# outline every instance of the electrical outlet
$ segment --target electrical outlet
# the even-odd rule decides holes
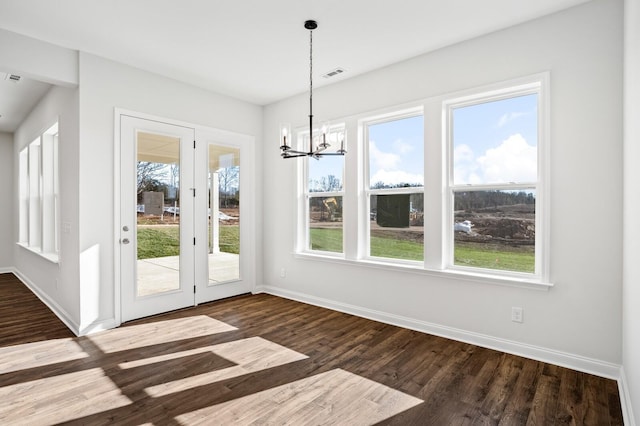
[[[283,266],[280,271],[280,276],[281,278],[285,278],[286,276],[286,270]]]
[[[521,307],[512,307],[511,316],[511,320],[514,322],[522,323],[523,321],[523,308]]]

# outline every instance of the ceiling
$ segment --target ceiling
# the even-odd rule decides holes
[[[315,19],[319,26],[313,33],[314,47],[314,88],[342,80],[452,44],[580,4],[589,0],[400,0],[392,2],[385,0],[135,0],[0,0],[0,28],[72,49],[91,53],[259,105],[265,105],[309,90],[309,31],[302,26],[306,19]],[[320,76],[339,67],[346,71],[328,80]],[[4,99],[6,87],[0,84],[0,99]]]

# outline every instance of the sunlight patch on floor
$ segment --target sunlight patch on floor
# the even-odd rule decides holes
[[[87,337],[104,352],[109,353],[156,345],[160,345],[175,341],[206,336],[237,330],[237,328],[207,316],[199,315],[169,320],[157,321],[149,323],[127,326],[91,335]]]
[[[0,374],[2,374],[71,361],[88,357],[89,355],[76,343],[75,339],[69,338],[58,339],[35,342],[0,348]]]
[[[203,349],[208,349],[216,355],[236,364],[235,366],[205,373],[177,380],[146,388],[145,390],[150,396],[159,397],[232,378],[301,360],[309,357],[260,337],[253,337],[211,346]],[[139,361],[134,361],[130,363],[121,364],[121,368],[133,368]],[[184,353],[175,353],[175,357],[184,356]],[[146,361],[158,362],[152,357]]]
[[[214,417],[217,424],[277,424],[281,425],[312,424],[328,424],[371,425],[396,415],[423,402],[419,399],[357,375],[338,368],[330,371],[300,380],[178,416],[176,420],[185,424],[209,424]]]
[[[275,367],[288,368],[287,364],[305,360],[308,356],[258,336],[198,347],[173,343],[233,331],[237,328],[205,315],[199,315],[132,325],[79,338],[53,340],[0,348],[0,373],[14,373],[27,369],[48,368],[49,373],[34,372],[31,379],[0,386],[0,418],[3,424],[56,424],[68,421],[125,413],[128,408],[135,412],[133,397],[139,402],[141,396],[149,407],[155,407],[155,398],[171,397],[186,391],[201,392],[200,388],[243,376],[251,380],[252,375]],[[331,424],[372,425],[420,404],[422,400],[366,378],[341,369],[332,370],[271,388],[268,383],[256,384],[255,393],[181,414],[172,420],[181,424],[210,424],[213,418],[217,424]],[[163,381],[176,376],[164,370],[179,367],[201,354],[210,354],[216,361],[206,361],[204,372],[175,380]],[[92,363],[75,365],[76,360],[90,357],[105,361],[114,353],[143,348],[130,354],[117,354],[118,364],[103,363],[100,368],[90,368]],[[55,372],[59,368],[83,368],[88,369],[67,373]],[[150,379],[144,376],[144,371],[155,371]],[[208,340],[197,340],[197,346]]]
[[[0,418],[3,424],[55,424],[126,406],[131,403],[130,399],[122,394],[120,388],[106,375],[102,368],[93,368],[82,371],[58,375],[31,381],[0,387]]]

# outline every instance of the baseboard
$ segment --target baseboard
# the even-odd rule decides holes
[[[9,273],[14,273],[14,268],[10,267],[0,267],[0,274]]]
[[[117,327],[121,324],[113,318],[105,320],[93,322],[85,326],[82,326],[79,333],[79,336],[83,336],[106,330],[112,329]]]
[[[636,425],[633,413],[633,407],[625,373],[624,367],[620,367],[620,378],[618,381],[618,385],[624,423],[627,426],[634,426]]]
[[[80,327],[73,321],[68,313],[46,294],[41,291],[34,283],[18,271],[14,269],[13,271],[14,275],[34,293],[57,317],[77,336],[80,336]]]
[[[254,293],[266,293],[362,317],[369,319],[467,343],[544,362],[611,379],[618,380],[620,376],[620,365],[536,346],[494,337],[464,330],[379,311],[374,310],[318,297],[272,286],[257,286]]]

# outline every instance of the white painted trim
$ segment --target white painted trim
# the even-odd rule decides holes
[[[0,267],[0,274],[10,273],[14,273],[14,268],[10,267]]]
[[[120,326],[120,322],[113,318],[111,318],[106,320],[96,321],[82,328],[79,332],[78,336],[83,336],[106,330],[112,329]]]
[[[125,116],[182,127],[195,130],[194,140],[198,140],[204,131],[215,135],[218,144],[239,148],[242,162],[241,183],[242,189],[240,193],[241,203],[244,207],[241,210],[241,221],[243,229],[241,233],[241,282],[246,283],[246,291],[253,289],[256,284],[256,249],[252,239],[256,235],[257,218],[257,210],[255,198],[257,179],[255,175],[256,163],[256,136],[207,126],[116,107],[114,107],[114,196],[113,200],[114,246],[113,254],[114,258],[114,319],[106,321],[105,324],[111,324],[120,325],[122,321],[122,294],[120,229],[122,225],[121,212],[121,119]],[[238,294],[246,292],[244,288]],[[231,142],[219,142],[227,140]]]
[[[513,276],[524,276],[527,280],[549,284],[550,218],[550,210],[548,201],[550,158],[549,154],[550,138],[549,126],[550,114],[549,94],[550,90],[550,72],[544,72],[461,92],[458,96],[445,96],[442,101],[444,130],[442,136],[446,158],[444,162],[446,169],[444,177],[442,198],[443,216],[442,226],[445,231],[443,247],[444,253],[443,270],[460,271],[474,271],[478,274],[485,274],[508,277]],[[453,172],[453,109],[508,99],[529,94],[537,94],[538,100],[537,181],[517,184],[505,183],[472,185],[466,184],[455,184]],[[452,213],[455,192],[470,189],[494,189],[501,190],[534,189],[536,198],[535,203],[536,212],[535,219],[535,270],[533,274],[514,273],[498,270],[487,270],[482,268],[458,266],[454,264],[454,218]]]
[[[389,324],[483,347],[552,364],[611,379],[618,380],[620,375],[620,365],[559,351],[486,335],[406,317],[330,300],[273,286],[257,286],[254,293],[266,293],[330,309]]]
[[[113,308],[115,321],[120,323],[122,318],[121,309],[121,248],[120,239],[122,222],[121,215],[121,138],[121,116],[126,115],[126,111],[119,108],[114,108],[114,132],[113,151],[114,157],[113,166],[114,164],[113,173],[114,182],[113,193],[113,221],[114,225],[113,232],[113,257],[114,261],[113,280]]]
[[[541,291],[548,291],[555,286],[553,283],[544,283],[517,277],[503,276],[484,274],[473,271],[451,270],[434,269],[426,267],[422,267],[422,262],[400,261],[397,259],[389,259],[389,261],[384,261],[387,259],[380,258],[357,260],[353,260],[333,255],[325,255],[321,252],[295,252],[291,254],[295,258],[333,263],[344,264],[361,267],[383,269],[389,271],[402,272],[449,279],[454,279],[470,283],[478,283],[503,286],[522,288]]]
[[[76,336],[80,336],[80,327],[72,320],[70,315],[52,299],[47,294],[43,292],[30,280],[24,275],[15,269],[11,272],[24,284],[68,327]]]
[[[34,254],[39,256],[48,261],[55,264],[59,264],[59,253],[53,253],[43,252],[38,249],[29,246],[25,243],[17,242],[16,245],[21,247],[29,251]]]
[[[636,424],[633,413],[632,409],[633,407],[626,377],[624,366],[620,367],[620,376],[618,380],[618,386],[620,398],[621,407],[622,411],[624,424],[628,426],[635,426]]]

